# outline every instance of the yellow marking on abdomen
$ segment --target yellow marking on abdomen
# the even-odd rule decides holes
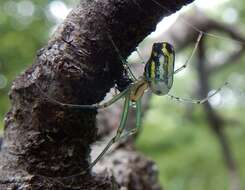
[[[153,60],[151,63],[151,68],[150,73],[151,71],[150,75],[150,78],[155,78],[155,63]]]

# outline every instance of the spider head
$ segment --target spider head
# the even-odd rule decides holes
[[[174,49],[172,45],[166,42],[161,42],[159,43],[154,43],[152,48],[152,52],[150,57],[145,66],[144,76],[146,81],[147,81],[152,92],[158,95],[164,95],[168,93],[171,88],[173,83],[174,67],[174,62],[175,56]]]

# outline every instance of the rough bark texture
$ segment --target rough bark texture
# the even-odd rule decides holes
[[[88,173],[86,175],[67,179],[62,178],[86,169],[89,164],[90,145],[96,140],[97,129],[95,125],[96,111],[92,110],[76,110],[63,107],[51,102],[46,96],[48,96],[65,103],[92,104],[101,101],[109,90],[122,76],[123,68],[107,36],[109,32],[119,48],[123,56],[127,55],[144,36],[154,30],[156,23],[165,15],[169,15],[169,11],[165,11],[150,0],[105,0],[97,1],[83,0],[71,13],[51,38],[47,45],[38,52],[35,63],[15,80],[10,92],[10,97],[12,106],[5,119],[5,130],[0,159],[0,190],[11,189],[73,189],[65,187],[66,185],[79,186],[79,189],[111,189],[116,184],[109,178]],[[192,0],[160,1],[168,10],[174,12]]]

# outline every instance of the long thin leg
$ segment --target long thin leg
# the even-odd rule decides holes
[[[203,35],[203,33],[204,32],[200,31],[194,47],[190,55],[182,66],[175,70],[174,73],[175,74],[181,71],[186,68],[192,58],[196,51],[201,39]]]
[[[117,53],[119,58],[123,64],[125,68],[129,71],[131,77],[134,81],[138,79],[136,78],[128,64],[129,63],[125,60],[124,59],[121,54],[118,48],[112,38],[109,33],[107,34],[109,39]]]
[[[79,176],[84,174],[89,170],[96,165],[97,162],[101,159],[111,146],[113,144],[119,140],[122,133],[125,128],[126,124],[127,116],[128,116],[128,112],[130,104],[129,93],[126,96],[125,102],[124,103],[124,107],[121,119],[120,124],[115,136],[110,140],[103,150],[97,157],[89,166],[88,168],[81,172],[70,176],[64,177],[63,177],[64,179]]]
[[[141,107],[141,97],[136,103],[136,128],[139,129],[141,125],[141,110],[142,112]]]
[[[141,126],[141,99],[139,99],[136,103],[136,127],[135,127],[128,131],[120,137],[121,138],[117,140],[124,139],[126,137],[133,135],[137,133]]]
[[[144,64],[145,64],[145,62],[141,53],[140,51],[136,46],[136,51],[138,55],[141,60],[141,63]]]
[[[130,86],[126,89],[120,93],[113,97],[113,98],[102,104],[83,105],[75,104],[63,103],[55,99],[48,96],[43,91],[37,84],[36,85],[39,89],[43,96],[44,96],[53,103],[54,103],[61,106],[70,108],[83,109],[101,109],[105,108],[109,106],[120,99],[127,94],[130,89]]]
[[[222,86],[216,90],[211,94],[204,98],[199,100],[195,100],[190,98],[183,98],[177,97],[173,95],[169,94],[167,94],[167,96],[174,100],[181,102],[184,102],[196,104],[202,104],[209,100],[210,98],[214,96],[219,92],[221,91],[223,87],[228,85],[230,83],[226,82],[225,82],[223,86]]]

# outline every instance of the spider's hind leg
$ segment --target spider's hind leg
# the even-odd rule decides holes
[[[214,96],[222,90],[223,88],[224,87],[230,84],[227,82],[225,82],[223,86],[222,86],[216,90],[211,94],[202,99],[197,100],[190,98],[182,98],[175,96],[171,94],[167,94],[167,96],[174,100],[178,101],[179,102],[183,102],[195,104],[202,104],[206,102],[212,97]]]

